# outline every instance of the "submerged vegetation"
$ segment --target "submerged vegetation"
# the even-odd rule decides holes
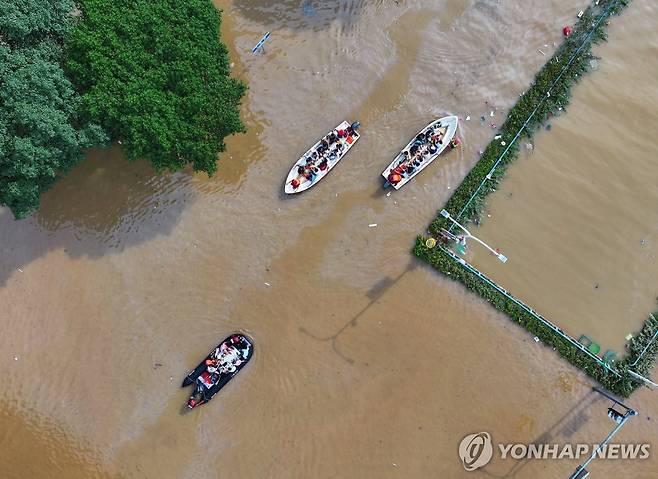
[[[209,0],[174,1],[74,0],[0,0],[0,205],[9,206],[16,218],[23,218],[38,209],[41,193],[84,158],[84,149],[106,144],[108,139],[121,142],[129,160],[148,159],[158,171],[181,169],[190,163],[195,170],[213,174],[216,170],[217,154],[225,149],[224,137],[245,130],[239,118],[239,104],[246,87],[240,81],[230,78],[228,48],[219,41],[220,15]]]
[[[83,159],[83,149],[103,143],[105,135],[99,126],[81,117],[80,112],[81,99],[62,69],[63,50],[62,43],[72,24],[70,13],[74,7],[73,0],[32,0],[25,2],[10,0],[0,0],[0,203],[9,207],[17,218],[24,218],[38,208],[41,193],[53,184],[57,178]]]
[[[568,104],[572,88],[581,76],[590,70],[590,62],[595,58],[591,51],[592,44],[605,40],[609,16],[618,14],[629,4],[631,0],[599,0],[589,7],[551,58],[537,74],[532,85],[511,109],[499,132],[501,136],[491,141],[476,164],[443,207],[464,222],[479,220],[485,198],[496,189],[498,182],[504,177],[506,166],[517,158],[519,140],[531,137],[551,116],[559,114]],[[627,397],[638,385],[627,373],[630,365],[634,371],[646,376],[651,369],[658,353],[658,345],[652,343],[640,357],[658,327],[658,323],[652,318],[646,321],[642,331],[629,343],[627,356],[613,365],[617,374],[610,372],[597,361],[506,296],[453,259],[447,252],[440,248],[428,248],[423,238],[419,238],[414,249],[414,254],[453,279],[457,279],[547,344],[553,347],[564,357],[612,391]],[[438,236],[443,228],[449,229],[450,222],[440,214],[430,225],[429,230],[432,235]]]
[[[245,89],[244,83],[230,77],[228,48],[219,41],[220,15],[209,0],[129,0],[80,0],[82,17],[67,39],[68,60],[66,66],[71,78],[82,93],[84,113],[91,119],[100,123],[108,132],[113,140],[121,141],[128,158],[132,160],[142,158],[150,160],[157,170],[178,170],[190,163],[195,170],[213,174],[216,170],[217,154],[225,149],[224,137],[245,130],[239,118],[239,104]]]

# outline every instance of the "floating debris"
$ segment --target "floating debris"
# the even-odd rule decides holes
[[[302,5],[302,9],[305,14],[310,17],[311,17],[315,16],[316,12],[315,8],[311,3],[307,1]]]
[[[371,228],[376,227],[379,225],[375,223],[371,223],[373,224],[369,224],[368,227]]]

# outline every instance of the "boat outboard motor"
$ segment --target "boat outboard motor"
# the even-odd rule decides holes
[[[358,130],[360,127],[361,126],[359,121],[356,121],[352,123],[351,126],[353,130]]]

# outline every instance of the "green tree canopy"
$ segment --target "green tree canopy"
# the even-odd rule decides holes
[[[228,135],[245,130],[239,118],[239,104],[246,86],[231,77],[227,47],[219,41],[220,15],[209,0],[80,0],[82,17],[67,39],[68,60],[67,69],[82,95],[84,110],[90,119],[101,124],[114,140],[120,140],[129,159],[147,158],[159,170],[178,170],[191,162],[194,170],[215,173],[218,153],[225,149],[224,138]]]
[[[0,31],[5,42],[23,46],[40,41],[47,37],[57,40],[61,40],[70,27],[75,6],[73,0],[0,0]]]
[[[41,194],[63,173],[83,159],[82,149],[101,143],[105,138],[99,126],[82,122],[78,116],[80,99],[61,68],[63,36],[69,27],[74,6],[70,0],[26,0],[21,2],[0,0],[0,203],[9,207],[17,218],[25,217],[38,208]]]

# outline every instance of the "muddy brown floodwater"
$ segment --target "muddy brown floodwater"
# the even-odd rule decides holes
[[[608,348],[624,355],[627,335],[640,329],[648,314],[656,310],[658,257],[658,165],[654,140],[657,119],[658,91],[656,84],[658,33],[655,21],[658,9],[649,2],[637,1],[621,21],[611,24],[611,41],[595,49],[594,53],[602,58],[595,74],[587,76],[577,88],[567,114],[550,122],[551,131],[538,134],[532,150],[524,142],[520,160],[509,169],[507,178],[489,201],[478,234],[505,252],[510,259],[504,267],[482,249],[472,249],[472,261],[491,277],[577,338],[583,334],[600,344],[602,355]]]
[[[567,477],[578,464],[570,460],[517,462],[496,459],[480,473],[465,473],[457,454],[458,442],[468,433],[488,430],[496,441],[598,441],[612,428],[603,403],[592,394],[590,380],[461,287],[414,261],[409,253],[414,240],[476,160],[493,131],[478,120],[495,108],[498,123],[546,59],[537,49],[552,50],[563,25],[571,22],[585,1],[403,1],[273,2],[239,0],[216,3],[225,10],[223,34],[235,60],[235,74],[250,83],[243,110],[249,133],[230,139],[215,178],[185,172],[157,177],[145,163],[126,164],[118,148],[90,152],[88,159],[44,197],[41,213],[17,223],[6,210],[0,211],[0,291],[3,333],[0,337],[0,477],[4,478],[292,478]],[[404,143],[432,118],[450,113],[472,118],[460,128],[465,147],[436,162],[402,190],[387,197],[381,190],[380,172]],[[182,409],[188,392],[178,387],[183,376],[222,336],[239,329],[252,336],[257,348],[252,362],[209,404],[188,414]],[[319,136],[344,118],[362,121],[363,137],[343,163],[315,188],[293,199],[282,196],[283,181],[294,160]],[[621,431],[620,441],[654,441],[658,408],[652,392],[640,391],[629,401],[642,412]],[[599,461],[590,469],[601,476],[652,478],[658,468],[656,456],[644,461]],[[639,0],[613,24],[656,26],[656,10],[648,0]],[[613,39],[628,57],[647,53],[634,45],[640,40],[623,35]],[[252,55],[250,49],[267,30],[273,33],[263,55]]]

